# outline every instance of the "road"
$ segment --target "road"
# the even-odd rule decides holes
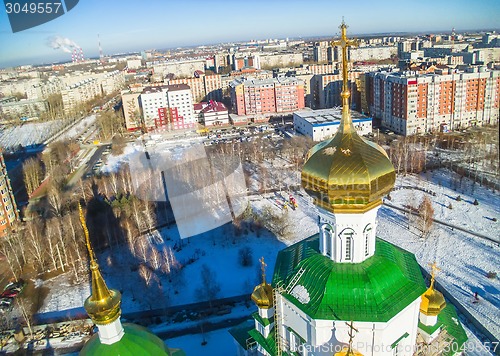
[[[71,188],[77,182],[84,176],[88,173],[92,172],[92,168],[97,161],[102,157],[102,154],[107,145],[103,144],[101,145],[95,147],[97,147],[90,158],[86,159],[86,162],[77,168],[77,169],[67,184],[67,187]],[[89,147],[88,149],[94,149]]]

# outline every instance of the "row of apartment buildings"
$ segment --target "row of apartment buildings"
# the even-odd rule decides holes
[[[366,97],[365,108],[373,117],[382,120],[382,125],[398,133],[405,135],[439,131],[456,130],[475,125],[497,124],[499,119],[500,99],[500,70],[488,70],[484,67],[470,67],[466,72],[455,71],[449,74],[431,73],[420,74],[413,72],[374,72],[365,74],[365,83],[361,87],[361,97]]]
[[[107,95],[115,91],[123,89],[125,82],[125,75],[123,71],[115,70],[113,72],[101,73],[78,82],[72,85],[67,87],[61,91],[63,106],[65,113],[71,113],[80,104],[102,95]]]
[[[366,73],[359,71],[348,72],[351,83],[351,108],[362,112],[382,121],[382,125],[398,133],[406,135],[441,130],[453,130],[473,125],[496,124],[499,116],[499,71],[486,69],[485,67],[467,67],[463,70],[452,69],[449,74],[444,69],[435,68],[434,72],[399,72],[379,71]],[[284,76],[273,78],[268,75],[258,77],[236,78],[217,75],[171,80],[164,87],[170,87],[182,86],[187,93],[182,97],[188,101],[187,91],[191,93],[190,102],[201,102],[200,98],[217,101],[221,98],[219,86],[227,85],[232,105],[232,112],[239,116],[250,116],[258,120],[275,113],[290,113],[306,106],[315,109],[333,108],[341,105],[342,79],[336,65],[313,66],[293,76]],[[162,105],[168,103],[167,92],[173,93],[179,90],[168,89],[161,94],[156,89],[151,92],[127,92],[122,95],[127,128],[137,127],[138,118],[143,114],[145,126],[152,128],[156,126],[154,117],[162,114],[156,109],[149,107],[148,95],[164,95]],[[177,126],[184,128],[192,127],[198,118],[185,111],[182,116],[185,123]],[[186,103],[183,108],[192,106]]]

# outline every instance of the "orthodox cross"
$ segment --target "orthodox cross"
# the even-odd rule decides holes
[[[437,263],[434,261],[431,265],[429,262],[429,266],[431,267],[431,277],[430,288],[433,288],[435,279],[436,272],[441,270],[441,269],[437,267]]]
[[[349,344],[348,355],[352,355],[353,353],[352,342],[353,344],[354,332],[356,332],[357,334],[358,330],[353,326],[353,322],[352,319],[350,323],[345,322],[347,323],[346,324],[349,328],[348,334],[349,336]]]
[[[259,260],[261,264],[262,277],[263,283],[266,283],[266,279],[265,270],[267,266],[267,265],[264,260],[264,259],[263,255]]]

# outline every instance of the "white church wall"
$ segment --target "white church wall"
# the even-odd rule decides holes
[[[320,213],[319,225],[320,233],[320,249],[323,255],[327,256],[337,262],[344,262],[357,263],[362,262],[373,255],[375,251],[375,240],[377,224],[377,212],[380,206],[378,206],[364,213],[342,214],[337,213],[333,214],[323,209],[319,209]]]
[[[353,322],[353,326],[358,330],[354,335],[353,347],[364,355],[381,356],[394,354],[393,344],[399,339],[399,351],[398,356],[405,355],[413,355],[417,334],[420,297],[386,323],[380,322]],[[288,327],[308,342],[300,348],[306,351],[304,355],[313,355],[317,356],[330,355],[341,350],[349,341],[350,321],[338,321],[313,319],[309,321],[308,317],[298,308],[284,299],[283,315],[284,319],[284,331]],[[290,332],[284,332],[288,342],[293,342],[293,338]]]

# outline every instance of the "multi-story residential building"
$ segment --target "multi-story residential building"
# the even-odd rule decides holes
[[[37,117],[41,112],[45,112],[47,108],[47,102],[44,100],[21,100],[19,101],[9,102],[0,104],[0,113],[6,117],[10,117],[12,119],[18,119],[22,117],[28,117],[26,118]]]
[[[230,83],[231,91],[231,98],[234,111],[238,115],[258,115],[270,113],[284,113],[298,110],[304,107],[304,83],[296,78],[292,77],[275,78],[261,80],[253,79],[237,79]]]
[[[322,141],[331,137],[336,133],[340,125],[342,113],[340,108],[315,110],[306,108],[304,109],[293,113],[293,122],[295,131],[309,137],[314,141]],[[353,125],[359,135],[365,135],[372,132],[372,119],[355,111],[351,111]]]
[[[169,130],[193,128],[196,124],[197,120],[194,114],[193,101],[190,87],[185,84],[176,84],[144,88],[139,97],[140,107],[141,105],[144,126],[148,131],[157,130]]]
[[[342,100],[340,94],[342,90],[342,74],[337,72],[334,74],[330,74],[314,75],[311,81],[311,108],[316,109],[323,109],[330,108],[342,105]],[[359,95],[356,81],[362,73],[350,71],[348,74],[351,85],[351,108],[355,109],[359,109],[360,105],[359,100]]]
[[[270,68],[292,66],[298,66],[303,64],[303,57],[302,53],[295,53],[291,52],[281,53],[255,52],[237,52],[232,57],[234,70],[239,70],[243,68],[270,69]]]
[[[140,108],[139,99],[141,92],[135,92],[128,90],[121,92],[122,105],[124,116],[126,129],[130,131],[134,131],[141,128],[142,125]]]
[[[184,84],[188,85],[191,89],[194,102],[199,102],[203,100],[213,100],[218,101],[222,100],[222,77],[220,74],[214,75],[206,75],[202,74],[197,77],[189,78],[174,79],[166,80],[166,84]]]
[[[331,54],[331,48],[328,41],[321,41],[316,43],[315,44],[313,48],[313,59],[315,62],[322,63],[328,62],[332,58],[328,58],[329,48]]]
[[[18,218],[17,206],[15,201],[7,171],[2,152],[0,151],[0,238],[6,235]]]
[[[148,62],[147,65],[149,67],[153,66],[154,74],[159,75],[163,77],[171,73],[175,74],[177,76],[184,76],[191,77],[197,70],[201,71],[205,70],[205,58],[199,59],[176,61],[167,61],[159,63],[154,63]]]
[[[398,133],[405,135],[437,131],[455,130],[471,126],[498,123],[500,103],[500,70],[488,70],[484,67],[469,67],[464,73],[457,70],[449,74],[441,74],[437,71],[433,73],[418,74],[414,72],[375,72],[366,74],[366,95],[370,113],[374,118],[382,119],[382,125]]]
[[[114,91],[119,90],[123,87],[125,80],[124,73],[120,71],[116,70],[111,72],[103,73],[94,76],[90,75],[78,82],[67,87],[61,92],[64,110],[67,114],[76,108],[78,104],[85,102],[101,95],[107,95]]]

